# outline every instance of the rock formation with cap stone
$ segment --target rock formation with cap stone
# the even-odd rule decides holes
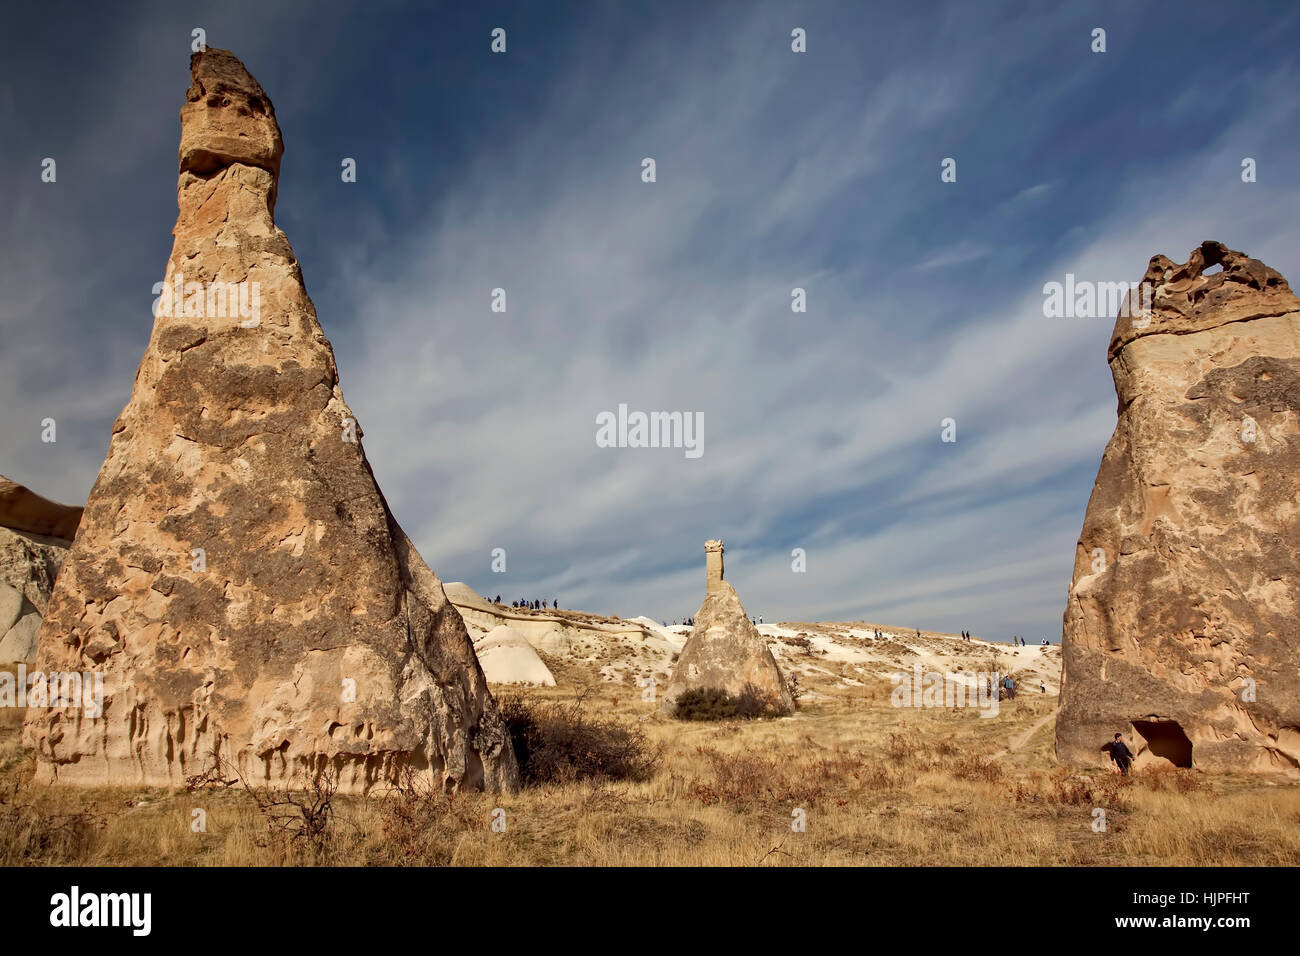
[[[89,497],[79,532],[47,606],[36,664],[45,670],[103,672],[103,715],[93,720],[80,708],[29,708],[23,734],[37,754],[37,779],[45,783],[172,785],[219,766],[253,783],[292,786],[320,767],[335,769],[341,792],[364,792],[414,771],[440,787],[513,790],[519,782],[514,752],[460,616],[395,519],[378,488],[360,442],[362,433],[340,390],[334,355],[306,291],[293,249],[272,218],[283,145],[273,106],[263,90],[231,53],[210,48],[191,57],[192,82],[183,106],[175,238],[150,339],[129,402],[113,427],[108,455]]]
[[[723,541],[711,540],[706,543],[706,597],[694,620],[694,626],[675,666],[670,683],[663,696],[661,710],[670,714],[675,711],[678,698],[688,690],[705,689],[722,690],[733,698],[753,693],[772,714],[788,714],[795,709],[794,699],[766,642],[746,612],[734,588],[723,576]]]
[[[1190,766],[1223,771],[1291,770],[1300,765],[1300,392],[1300,305],[1282,275],[1262,262],[1215,242],[1204,242],[1183,265],[1156,255],[1145,274],[1150,307],[1121,310],[1107,352],[1119,402],[1118,422],[1103,457],[1079,538],[1064,623],[1061,709],[1056,726],[1056,754],[1071,765],[1101,765],[1108,759],[1101,749],[1117,731],[1136,742],[1137,764]]]

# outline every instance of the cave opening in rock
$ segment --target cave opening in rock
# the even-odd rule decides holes
[[[1178,767],[1192,768],[1192,743],[1177,721],[1153,719],[1132,721],[1134,729],[1144,740],[1153,757],[1162,757]]]

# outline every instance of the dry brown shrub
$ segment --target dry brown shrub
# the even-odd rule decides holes
[[[675,702],[674,716],[679,720],[702,721],[717,721],[743,719],[754,719],[781,716],[783,712],[751,685],[747,685],[740,694],[733,695],[719,688],[694,688],[683,692]]]
[[[951,762],[947,768],[949,773],[956,779],[986,782],[997,782],[1003,778],[1003,767],[994,760],[976,755],[968,755]]]
[[[1195,771],[1184,768],[1160,768],[1162,769],[1148,770],[1134,775],[1134,781],[1146,789],[1155,792],[1169,792],[1188,793],[1202,789],[1202,781]]]
[[[339,769],[333,761],[320,760],[312,770],[295,775],[294,786],[286,788],[250,783],[236,766],[215,753],[206,770],[186,779],[186,790],[192,793],[203,789],[231,787],[237,782],[254,801],[268,828],[268,839],[258,841],[258,845],[274,849],[278,853],[290,857],[299,849],[306,849],[313,860],[319,862],[328,854],[332,836],[330,826],[334,816],[334,802],[339,786]]]
[[[1048,774],[1035,773],[1014,783],[1010,791],[1013,801],[1017,803],[1076,806],[1085,805],[1115,805],[1123,801],[1130,786],[1131,777],[1109,774],[1093,776],[1072,773],[1064,768]]]
[[[810,760],[791,761],[750,754],[727,754],[699,746],[696,752],[708,759],[712,779],[685,781],[685,790],[691,798],[707,805],[728,805],[740,812],[773,805],[815,807],[848,805],[857,792],[867,787],[894,786],[894,777],[877,765],[864,763],[860,754],[838,753]]]
[[[616,717],[589,714],[584,708],[584,694],[571,701],[533,703],[519,696],[503,697],[499,703],[502,716],[511,735],[523,783],[528,784],[569,783],[581,780],[647,780],[654,774],[660,758],[660,749],[653,745],[640,727],[627,727]]]
[[[0,866],[73,864],[84,860],[91,850],[97,835],[107,827],[108,817],[92,806],[66,812],[42,808],[20,799],[16,786],[12,794],[0,796]]]
[[[884,750],[886,755],[893,761],[902,761],[914,759],[919,754],[919,749],[914,737],[905,734],[895,733],[890,733]]]
[[[446,792],[432,784],[426,777],[406,767],[398,784],[377,794],[381,808],[382,831],[385,844],[394,862],[401,864],[444,865],[451,863],[456,839],[473,828],[483,826],[480,810],[473,797],[453,792]]]

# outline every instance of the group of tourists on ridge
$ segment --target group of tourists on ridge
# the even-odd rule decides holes
[[[530,600],[520,599],[512,602],[511,607],[518,609],[543,610],[549,606],[547,600]],[[494,601],[495,604],[502,604],[501,597],[498,593]],[[554,609],[558,609],[558,599],[554,599],[551,605]]]

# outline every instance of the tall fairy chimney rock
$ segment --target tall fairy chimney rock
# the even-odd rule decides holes
[[[58,577],[39,635],[38,669],[103,674],[102,714],[83,707],[29,708],[23,736],[37,752],[37,780],[78,785],[176,785],[215,766],[237,770],[247,782],[292,785],[316,767],[334,767],[343,792],[364,792],[411,769],[444,788],[514,789],[519,784],[515,755],[461,618],[391,513],[368,465],[353,416],[340,389],[334,355],[307,294],[293,249],[271,218],[283,145],[271,101],[232,53],[209,48],[191,59],[192,81],[182,113],[177,223],[164,286],[181,290],[170,302],[165,291],[129,402],[114,426],[108,455],[89,497],[75,542]]]
[[[723,562],[724,546],[722,540],[710,540],[705,543],[706,561],[706,593],[711,593],[719,589],[724,577],[724,567]]]
[[[1153,257],[1144,279],[1153,291],[1149,314],[1119,315],[1108,352],[1119,403],[1118,422],[1103,458],[1080,535],[1064,623],[1061,710],[1056,727],[1056,754],[1071,765],[1098,765],[1107,761],[1100,749],[1118,731],[1137,741],[1138,762],[1234,771],[1285,770],[1300,766],[1300,472],[1300,306],[1282,276],[1263,263],[1215,242],[1205,242],[1181,266],[1162,256]]]
[[[795,709],[795,702],[766,641],[753,624],[732,585],[723,579],[723,544],[719,539],[705,542],[707,595],[694,620],[694,627],[679,657],[661,704],[662,712],[674,714],[678,698],[687,690],[702,689],[722,690],[734,697],[751,694],[760,699],[772,714],[788,714]]]

